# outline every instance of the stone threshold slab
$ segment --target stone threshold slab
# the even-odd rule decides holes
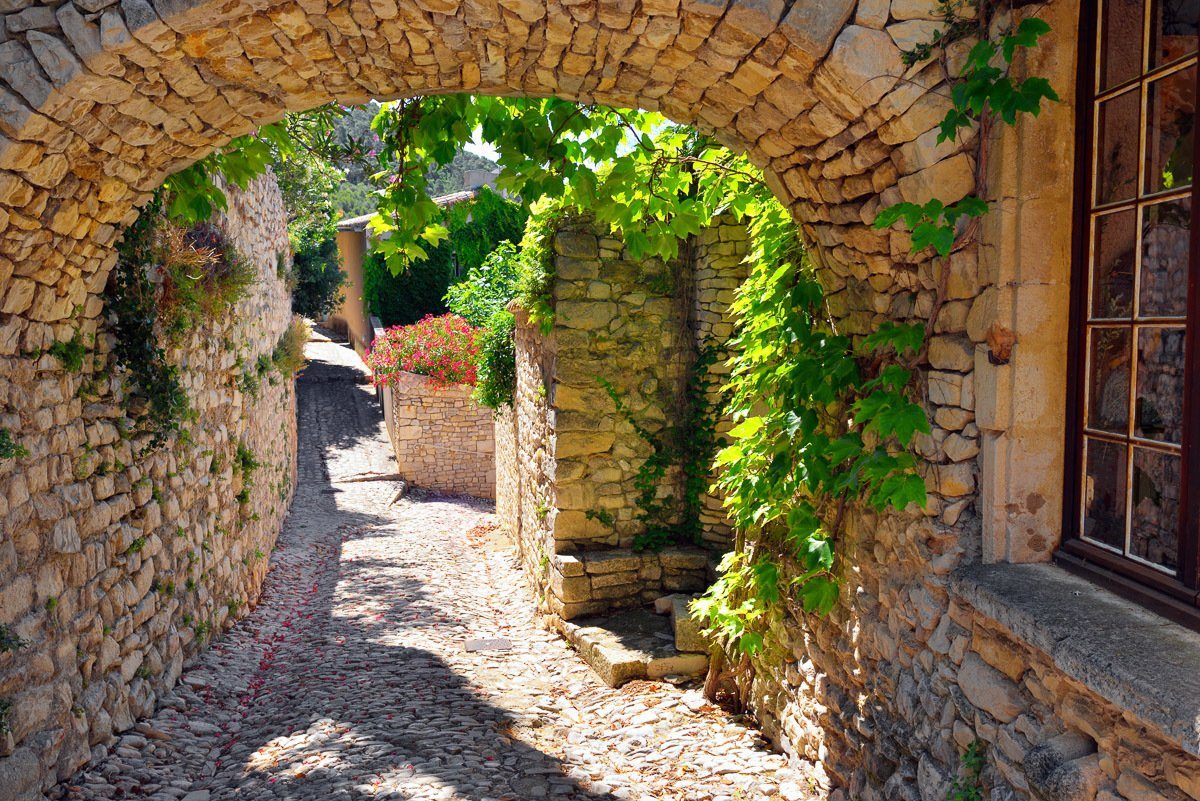
[[[670,616],[660,616],[648,610],[638,609],[600,618],[587,618],[574,621],[560,621],[557,626],[563,635],[601,679],[611,687],[618,687],[630,681],[641,679],[659,680],[672,675],[700,678],[708,669],[708,654],[680,652],[674,645],[675,638]]]

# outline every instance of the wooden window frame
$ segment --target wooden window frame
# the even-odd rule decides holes
[[[1080,9],[1076,94],[1076,135],[1069,342],[1062,542],[1055,559],[1066,568],[1088,576],[1138,602],[1195,627],[1200,627],[1200,397],[1200,283],[1197,279],[1200,264],[1200,175],[1193,175],[1190,197],[1192,214],[1185,320],[1184,395],[1178,533],[1179,542],[1178,571],[1173,576],[1084,540],[1080,535],[1080,510],[1084,470],[1084,420],[1087,363],[1086,350],[1090,273],[1089,260],[1093,206],[1093,157],[1100,0],[1083,0]],[[1200,131],[1193,132],[1193,164],[1200,169]],[[1162,66],[1139,74],[1138,81],[1171,72]],[[1139,187],[1146,167],[1138,152]],[[1130,359],[1137,360],[1137,341],[1131,338]],[[1144,196],[1135,192],[1134,209],[1138,208]],[[1131,382],[1130,393],[1136,396],[1137,388]],[[1102,95],[1120,87],[1108,87]],[[1148,120],[1139,120],[1144,129]]]

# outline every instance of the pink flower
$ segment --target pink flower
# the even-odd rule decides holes
[[[478,331],[457,315],[448,314],[439,317],[427,316],[417,323],[407,326],[398,326],[388,329],[371,345],[366,362],[372,368],[374,382],[379,385],[392,381],[401,372],[410,372],[428,376],[435,387],[444,387],[456,384],[474,385],[476,380],[476,359],[479,352]]]

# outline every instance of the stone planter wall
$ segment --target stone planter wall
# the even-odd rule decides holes
[[[257,283],[232,312],[169,350],[168,360],[178,365],[197,418],[185,424],[191,437],[143,454],[147,437],[134,434],[122,400],[124,374],[111,363],[112,338],[100,297],[91,296],[77,319],[59,326],[43,325],[20,315],[0,315],[0,423],[30,456],[0,460],[0,624],[27,642],[22,649],[0,655],[0,698],[10,703],[0,738],[0,797],[26,799],[50,782],[68,777],[89,758],[91,748],[153,711],[157,698],[175,683],[186,660],[254,606],[295,482],[296,431],[294,383],[269,372],[250,395],[242,378],[262,354],[269,355],[291,319],[290,295],[277,266],[291,262],[282,199],[272,176],[255,180],[246,192],[230,192],[230,210],[217,221],[240,253],[258,267]],[[94,340],[80,372],[67,372],[55,357],[22,355],[78,331]],[[232,500],[248,483],[233,467],[239,444],[258,460],[245,505]]]
[[[402,372],[391,379],[383,390],[389,396],[390,418],[389,431],[400,475],[415,486],[451,494],[463,494],[494,499],[496,491],[495,446],[492,411],[476,403],[471,397],[473,388],[464,384],[437,388],[424,376]]]

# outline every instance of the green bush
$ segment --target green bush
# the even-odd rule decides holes
[[[452,263],[439,257],[445,246],[433,250],[429,259],[410,264],[400,276],[392,276],[380,252],[368,253],[364,260],[364,294],[371,312],[379,318],[385,327],[412,325],[427,316],[442,316],[448,311],[443,298],[454,277]]]
[[[497,309],[483,329],[479,338],[480,348],[478,358],[476,388],[474,394],[474,399],[482,405],[495,410],[512,403],[515,391],[516,375],[514,334],[515,330],[515,318],[506,308]]]
[[[341,289],[346,279],[341,269],[336,240],[336,230],[331,221],[309,225],[293,226],[289,233],[294,254],[292,278],[294,282],[292,306],[294,312],[313,319],[324,319],[340,304],[342,296]]]
[[[502,241],[518,239],[524,227],[526,216],[525,208],[483,187],[474,200],[461,202],[445,209],[443,222],[449,233],[445,240],[430,250],[426,259],[412,263],[399,275],[392,275],[380,254],[370,254],[364,264],[364,292],[371,309],[387,327],[412,324],[428,315],[439,316],[447,312],[447,291],[459,281],[470,281],[473,274],[477,274],[484,261]],[[479,317],[467,317],[475,326],[486,322],[490,314]]]
[[[445,299],[450,311],[461,316],[474,326],[488,326],[496,313],[503,310],[516,295],[519,279],[520,250],[510,241],[503,241],[483,261],[479,266],[470,270],[464,280],[449,287]]]

